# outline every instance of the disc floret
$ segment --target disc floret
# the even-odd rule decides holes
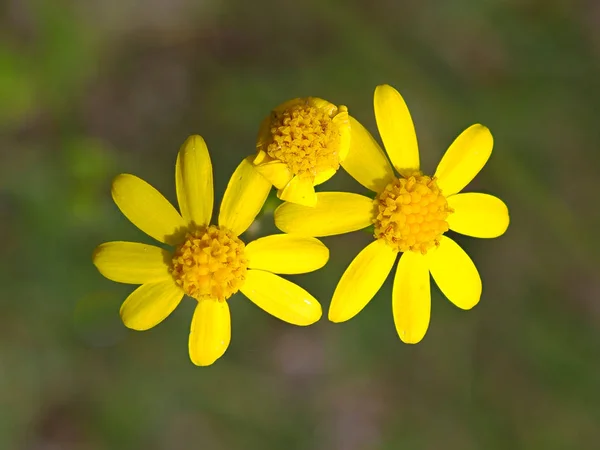
[[[224,301],[239,290],[245,280],[248,263],[244,252],[245,246],[243,242],[229,230],[212,225],[211,226],[188,231],[183,243],[176,248],[171,261],[171,273],[177,283],[186,294],[198,300],[210,299]]]
[[[447,218],[452,211],[437,184],[435,179],[417,172],[408,177],[394,178],[374,200],[377,215],[374,221],[374,236],[400,252],[412,251],[424,254],[429,250],[439,245],[441,237],[449,228]]]

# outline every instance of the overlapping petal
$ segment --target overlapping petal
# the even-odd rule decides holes
[[[509,224],[509,215],[507,206],[498,198],[491,195],[480,193],[463,193],[452,196],[448,198],[448,204],[454,211],[447,219],[450,229],[459,233],[480,238],[494,238],[502,235],[506,230]]]
[[[493,138],[488,128],[480,124],[475,124],[468,128],[459,135],[450,146],[444,155],[437,168],[435,175],[438,185],[446,197],[459,192],[474,178],[485,165],[491,154],[493,146]]]
[[[480,277],[476,267],[471,259],[463,249],[455,242],[446,236],[442,236],[440,244],[437,249],[429,251],[426,256],[430,271],[437,285],[447,298],[459,308],[467,310],[475,306],[479,301],[482,290],[482,285]]]
[[[289,168],[288,165],[280,161],[274,160],[269,160],[269,161],[258,164],[255,161],[254,166],[258,172],[262,175],[272,184],[278,189],[282,189],[293,179],[293,174]],[[265,155],[267,153],[261,152]]]
[[[258,133],[256,147],[258,151],[254,163],[257,164],[262,163],[267,156],[266,148],[271,141],[271,136],[270,131],[272,118],[270,114],[261,121]],[[277,112],[277,109],[273,110]]]
[[[195,365],[202,366],[207,366],[212,364],[225,353],[229,345],[231,337],[231,326],[230,311],[227,302],[222,302],[210,299],[205,299],[198,302],[192,319],[191,328],[188,345],[190,358]]]
[[[327,169],[319,172],[315,177],[313,183],[314,186],[320,185],[331,178],[337,173],[336,169],[330,168],[332,169]]]
[[[122,305],[120,309],[120,314],[124,324],[129,328],[140,331],[149,329],[157,325],[170,315],[180,302],[184,294],[182,290],[176,284],[172,278],[160,282],[144,284],[131,293]]]
[[[281,277],[266,271],[252,269],[247,272],[245,281],[240,290],[247,297],[258,306],[270,314],[286,322],[296,325],[304,326],[309,325],[319,320],[322,314],[321,305],[312,295],[297,285]]]
[[[346,157],[342,162],[343,168],[355,179],[363,186],[375,192],[381,192],[389,182],[391,182],[394,176],[393,170],[388,160],[383,151],[369,132],[355,119],[350,116],[351,132],[350,149]]]
[[[290,182],[282,189],[278,191],[278,197],[282,200],[301,205],[311,207],[315,206],[317,199],[312,179],[298,176],[294,176]]]
[[[406,343],[416,344],[422,340],[426,333],[430,322],[431,303],[429,270],[425,256],[419,253],[409,251],[402,254],[396,272],[393,288],[393,313],[396,329],[401,340]]]
[[[166,250],[150,245],[139,243],[118,241],[103,243],[95,249],[93,256],[93,263],[104,277],[117,282],[135,284],[151,283],[167,279],[171,277],[167,267],[172,255]]]
[[[381,241],[374,241],[362,250],[351,263],[344,273],[337,286],[332,299],[328,314],[329,321],[337,322],[343,322],[350,319],[360,312],[380,289],[392,268],[398,253]]]
[[[193,222],[200,226],[208,226],[211,219],[214,199],[212,166],[210,156],[205,141],[201,136],[193,135],[188,138],[181,147],[176,161],[176,187],[178,202],[183,219],[187,222]]]
[[[338,107],[332,103],[328,101],[321,98],[315,97],[309,97],[305,99],[296,99],[296,103],[298,100],[302,101],[306,101],[310,105],[325,112],[330,116],[331,116],[337,111]],[[281,110],[282,111],[288,108],[283,106],[286,105],[290,102],[287,102],[280,106]]]
[[[123,214],[138,228],[158,241],[172,245],[177,245],[181,240],[187,224],[172,205],[166,200],[162,194],[145,181],[131,174],[121,174],[114,179],[112,186],[112,197]]]
[[[285,203],[279,206],[274,213],[276,226],[281,230],[287,233],[318,237],[345,233],[362,229],[371,224],[374,212],[373,200],[367,197],[358,194],[337,192],[322,192],[317,194],[317,203],[315,207],[308,207],[291,203]]]
[[[263,237],[251,242],[245,247],[245,253],[249,263],[248,267],[252,269],[258,269],[280,274],[300,274],[314,271],[324,266],[329,258],[329,249],[315,238],[281,234]]]
[[[342,161],[345,159],[348,153],[351,140],[351,128],[350,117],[346,107],[340,107],[341,110],[335,116],[332,121],[335,126],[339,128],[340,133],[339,152],[339,160]]]
[[[404,100],[398,91],[389,85],[381,85],[376,88],[374,98],[374,107],[378,130],[388,155],[397,171],[402,175],[419,170],[420,166],[418,146],[414,125],[408,108]]]
[[[229,229],[237,235],[242,234],[250,226],[261,209],[266,200],[272,184],[258,172],[251,162],[252,156],[243,160],[236,169],[229,182],[222,201],[218,221],[219,225]]]

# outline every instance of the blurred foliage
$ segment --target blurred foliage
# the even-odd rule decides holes
[[[600,247],[597,199],[600,134],[600,9],[596,3],[561,0],[421,2],[338,0],[279,1],[157,0],[151,2],[7,0],[0,18],[0,231],[4,237],[0,252],[0,449],[227,449],[231,448],[358,449],[590,449],[599,441],[600,319]],[[513,222],[504,238],[488,241],[456,237],[476,261],[484,281],[483,301],[471,312],[458,311],[434,289],[432,323],[426,339],[416,347],[401,344],[392,323],[390,281],[360,315],[342,326],[323,321],[309,328],[294,328],[264,314],[240,296],[232,298],[233,340],[227,355],[207,370],[192,366],[187,355],[187,337],[193,302],[189,299],[162,325],[143,334],[124,329],[117,314],[121,302],[132,288],[102,279],[89,261],[94,246],[107,240],[149,240],[122,217],[110,199],[110,179],[120,172],[136,173],[174,200],[173,168],[177,149],[189,133],[200,133],[208,140],[219,198],[238,160],[252,152],[259,122],[274,106],[292,97],[314,95],[344,105],[373,132],[372,91],[380,83],[390,83],[403,93],[415,120],[424,167],[432,170],[448,144],[463,129],[476,121],[488,125],[496,138],[492,160],[468,189],[497,193],[509,205]],[[323,271],[293,278],[320,298],[325,308],[346,265],[370,238],[366,232],[326,239],[333,259]],[[258,236],[273,231],[271,202],[248,233]],[[361,190],[355,182],[341,172],[322,189]]]

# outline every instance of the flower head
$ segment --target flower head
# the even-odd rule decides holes
[[[314,186],[324,182],[335,174],[349,149],[350,129],[348,112],[345,106],[338,107],[324,100],[312,97],[291,100],[277,107],[263,122],[260,128],[257,143],[257,154],[253,161],[258,171],[264,175],[278,190],[278,197],[284,200],[313,207],[316,202]]]
[[[281,234],[264,237],[245,244],[239,237],[252,223],[266,199],[271,186],[247,158],[239,165],[230,180],[222,201],[217,224],[211,224],[213,201],[212,165],[205,142],[200,136],[190,136],[182,146],[176,162],[176,191],[181,214],[155,189],[140,178],[127,174],[118,175],[112,185],[112,198],[125,216],[141,230],[158,241],[173,247],[169,250],[146,244],[120,241],[104,243],[95,250],[92,260],[101,274],[114,281],[141,285],[130,294],[121,307],[120,314],[125,325],[131,329],[144,330],[154,327],[168,317],[186,294],[197,301],[189,338],[189,351],[192,362],[203,366],[211,364],[223,355],[230,342],[230,314],[228,299],[239,290],[262,309],[284,321],[298,325],[308,325],[320,319],[321,307],[317,300],[297,285],[275,274],[294,274],[310,272],[323,266],[328,260],[329,250],[316,239]]]
[[[317,193],[318,203],[313,209],[285,202],[275,212],[276,225],[283,231],[306,236],[325,236],[355,231],[373,224],[375,240],[360,252],[344,273],[334,293],[328,315],[331,321],[344,322],[360,312],[378,291],[391,271],[400,253],[393,286],[393,313],[397,332],[404,342],[417,343],[425,336],[430,320],[430,273],[445,296],[459,308],[470,309],[478,303],[482,288],[481,280],[473,261],[456,242],[444,234],[448,230],[479,238],[490,238],[502,235],[508,227],[509,218],[507,206],[497,197],[480,193],[459,193],[482,169],[492,152],[493,139],[488,129],[481,125],[473,125],[458,136],[445,153],[433,176],[424,175],[421,171],[415,130],[409,111],[401,95],[392,87],[384,85],[377,87],[374,98],[375,114],[378,128],[394,170],[379,145],[360,123],[351,118],[351,148],[341,166],[362,185],[375,193],[375,200],[358,194],[334,192]]]

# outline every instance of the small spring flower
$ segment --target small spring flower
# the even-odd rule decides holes
[[[262,123],[257,141],[257,154],[253,161],[258,171],[278,189],[278,197],[283,200],[308,206],[313,206],[317,203],[314,186],[325,182],[335,174],[348,152],[350,139],[350,123],[346,106],[337,106],[318,98],[311,97],[291,100],[279,106]]]
[[[211,225],[213,195],[212,165],[205,142],[200,136],[190,136],[182,146],[176,162],[176,191],[181,214],[155,189],[140,178],[127,174],[118,175],[111,186],[113,199],[124,215],[141,230],[158,241],[174,248],[169,250],[146,244],[129,242],[109,242],[101,245],[94,251],[93,262],[103,276],[114,281],[141,285],[130,294],[121,307],[120,314],[125,326],[135,330],[147,330],[162,322],[178,306],[185,293],[197,301],[189,338],[189,354],[193,363],[202,366],[210,365],[223,355],[229,345],[231,333],[228,299],[239,290],[258,306],[281,320],[298,325],[309,325],[321,318],[321,307],[317,300],[297,285],[275,274],[295,274],[315,271],[328,261],[329,251],[318,239],[289,236],[284,234],[267,236],[246,244],[238,237],[249,227],[264,204],[271,186],[254,168],[251,162],[243,160],[230,179],[221,204],[217,225]]]
[[[509,217],[506,205],[496,197],[480,193],[459,193],[482,169],[492,152],[493,139],[488,129],[481,125],[473,125],[460,134],[445,153],[433,177],[425,175],[420,170],[419,154],[414,126],[407,106],[398,92],[387,84],[376,88],[374,99],[376,121],[388,155],[397,173],[393,170],[379,145],[360,123],[351,118],[351,149],[342,164],[345,170],[362,185],[375,193],[375,199],[352,193],[324,192],[317,194],[318,202],[314,209],[284,202],[275,212],[276,225],[283,231],[308,236],[327,236],[354,231],[373,225],[375,241],[362,250],[345,271],[334,293],[328,315],[332,322],[342,322],[350,319],[361,311],[381,287],[401,253],[393,284],[393,315],[399,337],[406,343],[417,343],[425,336],[430,320],[430,273],[445,296],[459,308],[470,309],[480,301],[482,283],[474,263],[459,245],[443,233],[449,230],[478,238],[491,238],[501,236],[508,227]]]

